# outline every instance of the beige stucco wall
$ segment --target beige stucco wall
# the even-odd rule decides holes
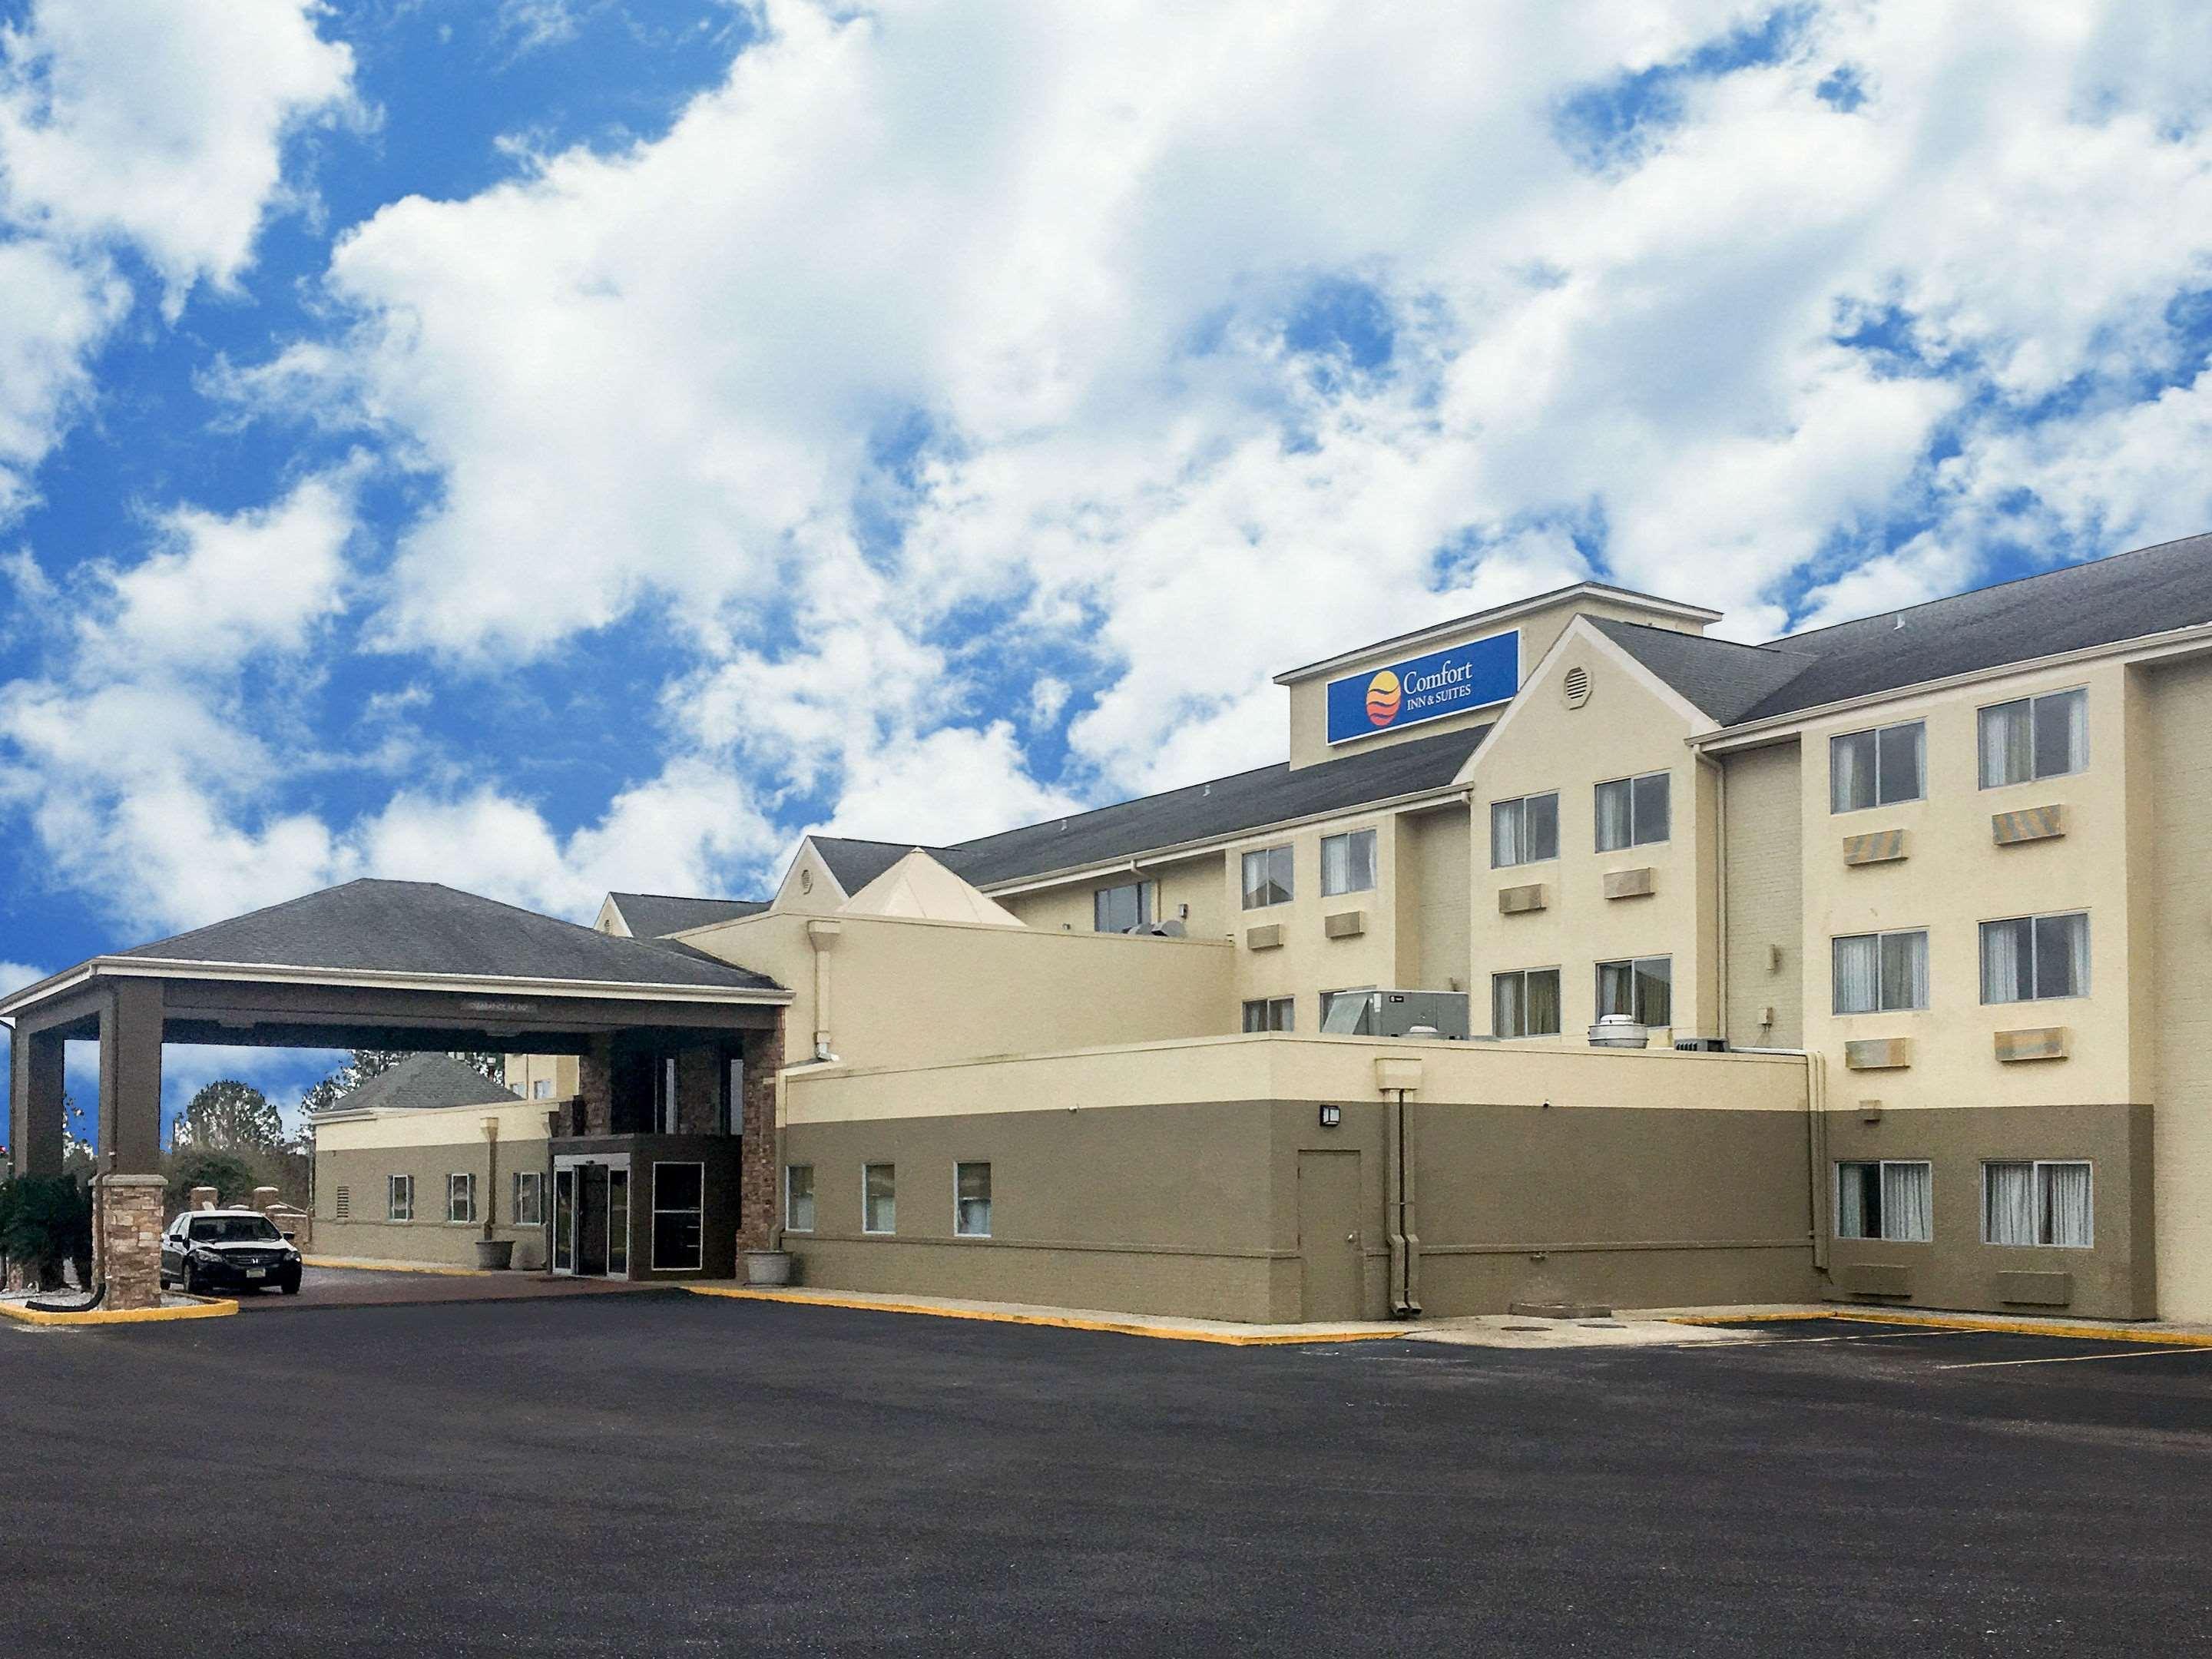
[[[1394,820],[1399,842],[1393,908],[1396,919],[1396,972],[1393,983],[1402,988],[1468,991],[1471,963],[1469,925],[1474,848],[1471,818],[1466,801],[1456,800],[1435,810],[1398,814]],[[1486,1029],[1487,1014],[1471,1006],[1471,1030]]]
[[[1792,741],[1729,756],[1725,762],[1727,1035],[1734,1044],[1790,1048],[1802,1047],[1805,955],[1803,915],[1803,828],[1799,744]]]
[[[2212,1322],[2212,660],[2200,659],[2147,674],[2152,786],[2148,788],[2155,831],[2148,883],[2160,918],[2149,976],[2157,1039],[2158,1090],[2154,1127],[2160,1311],[2168,1318]]]
[[[1673,957],[1674,1034],[1712,1034],[1717,1025],[1714,952],[1716,838],[1713,779],[1685,747],[1693,723],[1683,707],[1656,691],[1615,652],[1593,641],[1587,648],[1560,651],[1531,679],[1512,715],[1474,757],[1473,984],[1478,1030],[1488,1030],[1491,975],[1502,971],[1559,967],[1563,1031],[1579,1036],[1595,1018],[1597,962],[1661,955]],[[1668,842],[1603,853],[1595,850],[1595,787],[1602,781],[1660,771],[1670,774],[1670,836]],[[1553,791],[1559,796],[1559,855],[1555,860],[1492,869],[1489,825],[1492,802]],[[1646,867],[1654,871],[1654,891],[1648,896],[1607,899],[1605,874]],[[1524,914],[1500,915],[1498,892],[1533,884],[1546,887],[1546,908]],[[1567,707],[1559,684],[1576,666],[1589,673],[1591,694],[1579,709]]]
[[[806,1058],[817,1022],[815,954],[807,939],[810,923],[838,930],[826,957],[832,1048],[849,1065],[916,1063],[1075,1044],[1122,1042],[1232,1030],[1237,1024],[1231,949],[1224,941],[1010,928],[895,918],[844,916],[827,919],[770,912],[685,935],[693,946],[769,975],[793,990],[789,1051],[794,1061]]]
[[[1474,618],[1468,627],[1414,645],[1379,646],[1313,678],[1290,685],[1290,763],[1294,769],[1345,755],[1359,753],[1495,719],[1498,704],[1330,745],[1327,740],[1327,687],[1331,682],[1376,671],[1402,660],[1518,629],[1520,675],[1525,679],[1577,614],[1648,623],[1687,632],[1702,632],[1704,624],[1697,619],[1641,606],[1630,600],[1575,595],[1499,623]]]
[[[1231,845],[1225,873],[1235,912],[1237,996],[1241,1000],[1290,996],[1296,1000],[1295,1030],[1310,1033],[1320,1027],[1322,993],[1358,988],[1389,988],[1396,985],[1400,841],[1391,815],[1370,811],[1350,814],[1285,832],[1246,837]],[[1376,885],[1370,890],[1329,896],[1322,893],[1322,841],[1329,836],[1370,829],[1376,831]],[[1243,909],[1242,854],[1287,843],[1292,849],[1293,897],[1287,902]],[[1330,939],[1326,931],[1328,918],[1358,915],[1361,932]],[[1280,945],[1255,946],[1255,930],[1279,927]]]
[[[1219,939],[1231,933],[1236,898],[1224,872],[1224,854],[1216,851],[1193,857],[1158,862],[1146,860],[1140,870],[1093,876],[1064,885],[1018,893],[994,895],[998,902],[1032,928],[1047,931],[1085,933],[1094,931],[1096,892],[1141,879],[1158,884],[1158,921],[1182,920],[1189,938]]]
[[[578,1057],[568,1055],[509,1054],[506,1059],[505,1086],[525,1099],[544,1104],[575,1097],[580,1090]],[[541,1083],[547,1091],[542,1096],[536,1091]]]

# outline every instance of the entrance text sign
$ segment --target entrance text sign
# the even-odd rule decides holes
[[[1327,690],[1327,735],[1328,743],[1337,744],[1510,700],[1518,685],[1520,633],[1510,630],[1328,683]]]

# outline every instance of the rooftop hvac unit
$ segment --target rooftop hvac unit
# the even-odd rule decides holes
[[[1171,919],[1152,923],[1140,924],[1121,931],[1128,935],[1170,938],[1187,937],[1187,927],[1182,921]]]
[[[1679,1052],[1726,1053],[1729,1046],[1725,1039],[1716,1037],[1701,1036],[1698,1037],[1680,1037],[1674,1040],[1673,1048]]]
[[[1413,1036],[1465,1042],[1469,1036],[1469,998],[1467,993],[1408,990],[1377,990],[1365,993],[1339,993],[1331,999],[1321,1030],[1326,1034],[1396,1037]]]

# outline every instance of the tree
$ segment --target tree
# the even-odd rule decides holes
[[[238,1152],[193,1146],[174,1151],[167,1161],[167,1200],[173,1213],[188,1206],[191,1190],[198,1186],[215,1188],[218,1204],[226,1206],[245,1203],[260,1182],[252,1166]]]
[[[235,1079],[219,1079],[206,1085],[192,1097],[173,1131],[173,1147],[223,1152],[268,1151],[283,1145],[284,1137],[280,1113],[260,1091]]]
[[[24,1267],[41,1291],[63,1289],[64,1266],[75,1267],[82,1287],[88,1289],[93,1234],[91,1201],[84,1188],[71,1177],[22,1176],[6,1183],[4,1199],[0,1199],[0,1251]]]

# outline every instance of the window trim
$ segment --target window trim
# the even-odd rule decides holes
[[[651,1190],[648,1195],[648,1232],[649,1272],[704,1273],[706,1196],[703,1160],[654,1158],[651,1164]],[[698,1218],[698,1261],[689,1267],[663,1265],[659,1259],[659,1219],[663,1215],[696,1215]],[[699,1172],[699,1202],[696,1209],[665,1207],[659,1203],[660,1171],[672,1168],[696,1169]]]
[[[1560,833],[1558,805],[1560,792],[1556,788],[1527,792],[1518,796],[1492,799],[1490,803],[1490,868],[1494,869],[1520,868],[1536,864],[1557,861],[1559,856]],[[1525,856],[1507,863],[1498,857],[1497,813],[1500,807],[1514,808],[1518,820],[1518,837],[1524,845],[1527,840],[1527,806],[1530,801],[1548,798],[1553,801],[1553,844],[1552,853],[1544,856]]]
[[[1597,781],[1593,786],[1593,849],[1601,854],[1628,852],[1641,847],[1669,845],[1672,839],[1672,769],[1664,768],[1648,772]],[[1664,777],[1668,781],[1668,834],[1646,839],[1638,834],[1635,784],[1656,777]],[[1614,784],[1626,784],[1629,789],[1629,840],[1620,847],[1607,848],[1601,843],[1604,816],[1595,809],[1597,792]]]
[[[1976,939],[1978,980],[1980,990],[1980,1005],[1985,1007],[2016,1006],[2029,1003],[2087,1000],[2094,978],[2094,934],[2090,936],[2089,969],[2079,990],[2052,996],[2037,995],[1993,1000],[1990,996],[1982,931],[1988,927],[2026,921],[2031,924],[2028,932],[2031,950],[2027,977],[2032,987],[2037,981],[2034,923],[2076,916],[2082,918],[2085,933],[2089,931],[2090,908],[2082,906],[2057,911],[1978,919]]]
[[[1156,880],[1141,878],[1134,881],[1117,882],[1092,890],[1094,933],[1115,934],[1127,933],[1127,929],[1101,927],[1101,906],[1107,895],[1133,890],[1137,895],[1137,920],[1133,925],[1137,928],[1149,927],[1158,921],[1159,908],[1158,884]]]
[[[980,1233],[963,1228],[960,1186],[962,1170],[980,1168],[988,1172],[992,1168],[992,1160],[955,1160],[953,1167],[953,1233],[956,1237],[988,1239],[993,1237],[990,1212],[994,1206],[994,1190],[988,1192],[982,1201],[987,1207],[987,1224]],[[988,1172],[986,1178],[987,1188],[994,1188],[994,1182]]]
[[[2087,708],[2089,688],[2085,683],[2014,696],[1977,706],[1974,734],[1978,788],[1983,791],[2019,787],[2063,777],[2080,776],[2092,766]],[[2034,755],[2036,708],[2044,702],[2077,694],[2083,699],[2084,709],[2081,764],[2064,772],[2042,772],[2032,767],[2027,777],[1991,782],[1984,776],[1984,751],[1982,723],[1985,713],[2025,703],[2029,708],[2031,758]]]
[[[896,1164],[895,1160],[888,1162],[864,1162],[861,1172],[861,1231],[864,1237],[889,1237],[896,1236]],[[871,1227],[867,1182],[869,1170],[884,1168],[891,1171],[891,1187],[892,1224],[888,1230]]]
[[[784,1232],[811,1235],[816,1231],[817,1218],[811,1213],[805,1226],[798,1225],[794,1219],[793,1176],[795,1172],[805,1170],[808,1176],[806,1197],[811,1207],[816,1204],[817,1197],[814,1178],[815,1166],[811,1162],[803,1163],[787,1163],[783,1167],[782,1194],[782,1224]]]
[[[1928,755],[1925,716],[1911,720],[1831,733],[1828,748],[1831,817],[1926,800],[1927,795]],[[1838,771],[1835,763],[1836,745],[1845,739],[1870,735],[1875,740],[1873,777],[1875,798],[1863,806],[1840,805],[1835,801]],[[1885,801],[1879,797],[1881,770],[1881,739],[1886,733],[1916,728],[1919,732],[1919,764],[1915,793]]]
[[[1832,1237],[1842,1242],[1859,1243],[1899,1243],[1932,1246],[1936,1243],[1934,1159],[1926,1158],[1860,1158],[1832,1159],[1832,1168],[1830,1233]],[[1929,1170],[1929,1232],[1925,1238],[1891,1238],[1886,1231],[1874,1236],[1842,1234],[1839,1230],[1842,1213],[1842,1170],[1846,1167],[1873,1167],[1882,1172],[1891,1166],[1918,1166]],[[1877,1184],[1881,1185],[1885,1176],[1878,1173]],[[1884,1214],[1885,1230],[1888,1219]]]
[[[1378,891],[1380,882],[1379,859],[1379,840],[1376,828],[1372,825],[1324,835],[1320,841],[1321,878],[1321,894],[1324,898]],[[1333,842],[1352,842],[1363,836],[1368,841],[1367,879],[1364,884],[1331,889],[1328,879],[1328,848]]]
[[[1924,925],[1831,936],[1831,1018],[1850,1018],[1882,1015],[1927,1012],[1932,1000],[1932,930]],[[1929,942],[1923,947],[1929,962],[1929,1000],[1918,1005],[1893,1007],[1880,1005],[1881,981],[1880,957],[1881,940],[1916,935]],[[1877,960],[1875,978],[1877,1006],[1870,1009],[1845,1010],[1837,1006],[1840,994],[1840,977],[1838,972],[1838,947],[1844,942],[1871,938],[1876,940]]]
[[[1541,965],[1534,967],[1492,972],[1492,1039],[1499,1042],[1528,1041],[1559,1037],[1564,1034],[1564,970],[1561,965]],[[1517,979],[1522,981],[1522,1004],[1524,1016],[1528,1005],[1525,981],[1530,975],[1553,974],[1559,981],[1558,998],[1560,1024],[1550,1031],[1524,1031],[1508,1036],[1497,1031],[1497,986],[1501,980]]]
[[[477,1224],[480,1219],[476,1200],[476,1175],[469,1171],[457,1171],[447,1174],[447,1224]],[[456,1196],[465,1187],[468,1199],[468,1213],[465,1217],[456,1213]]]
[[[518,1227],[543,1225],[545,1222],[546,1210],[544,1200],[545,1172],[542,1170],[517,1170],[512,1172],[511,1190],[511,1224]],[[522,1200],[526,1181],[535,1195],[535,1218],[524,1219]]]
[[[387,1174],[387,1222],[410,1223],[415,1220],[414,1176],[410,1174]],[[397,1200],[403,1184],[405,1191],[406,1198],[404,1207]]]
[[[2094,1250],[2096,1233],[2096,1183],[2094,1159],[2079,1157],[2054,1158],[1985,1158],[1980,1160],[1980,1243],[1996,1249]],[[2047,1167],[2079,1167],[2088,1170],[2089,1189],[2088,1224],[2089,1242],[2083,1244],[2065,1244],[2038,1239],[2020,1243],[1996,1241],[1990,1237],[1990,1170],[1998,1166],[2030,1168],[2039,1212],[2041,1172]]]
[[[1243,849],[1239,857],[1240,905],[1243,912],[1271,908],[1296,902],[1296,864],[1295,842],[1288,842]],[[1284,855],[1288,874],[1281,884],[1283,897],[1253,902],[1246,873],[1248,861],[1256,857],[1269,860],[1267,885],[1274,886],[1273,856],[1279,853]]]

